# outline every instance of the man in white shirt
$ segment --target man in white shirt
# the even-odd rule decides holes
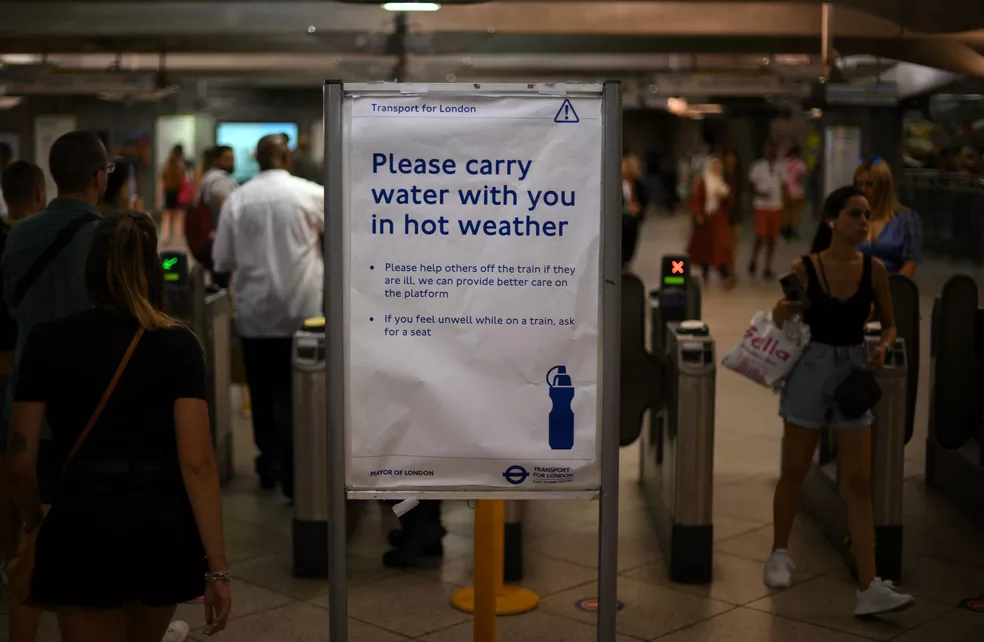
[[[749,265],[749,274],[756,274],[758,257],[763,244],[766,249],[765,263],[763,277],[767,279],[775,278],[772,267],[775,243],[780,234],[786,198],[786,173],[784,164],[777,159],[777,150],[774,142],[768,139],[764,145],[764,157],[754,162],[749,169],[748,177],[755,215],[756,238],[751,261]]]
[[[244,364],[251,397],[254,438],[260,453],[255,465],[262,487],[270,489],[279,480],[286,497],[293,497],[293,475],[291,366],[292,336],[308,317],[323,316],[323,285],[324,265],[318,236],[324,229],[323,188],[315,183],[290,175],[290,154],[281,135],[270,135],[261,139],[257,145],[256,158],[261,171],[252,180],[229,195],[223,204],[213,248],[214,271],[233,273],[237,327],[242,341]]]

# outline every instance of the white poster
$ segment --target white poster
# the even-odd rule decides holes
[[[155,186],[160,180],[163,168],[171,152],[175,145],[182,145],[185,157],[188,162],[193,162],[196,148],[196,118],[192,115],[169,115],[157,117],[155,131],[155,152],[154,156],[155,164]]]
[[[851,126],[832,126],[825,129],[824,165],[824,193],[825,197],[840,187],[854,184],[854,173],[861,161],[861,133],[860,128]]]
[[[19,137],[16,133],[8,132],[0,132],[0,142],[9,145],[12,151],[12,158],[16,160],[20,159],[19,141]]]
[[[597,488],[600,258],[602,140],[601,97],[426,96],[354,97],[347,103],[348,267],[348,487],[352,489],[477,489],[561,491]]]
[[[35,143],[34,156],[35,163],[44,171],[46,178],[46,193],[49,199],[55,197],[57,193],[57,188],[51,176],[48,164],[50,150],[55,141],[61,136],[77,129],[77,122],[75,116],[69,115],[44,115],[35,117],[34,126],[34,139]]]

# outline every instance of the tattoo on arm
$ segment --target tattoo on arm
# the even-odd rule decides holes
[[[28,444],[27,438],[19,431],[15,431],[11,439],[10,446],[10,452],[16,454],[27,452]]]

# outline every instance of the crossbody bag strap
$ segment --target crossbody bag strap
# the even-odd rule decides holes
[[[144,328],[139,328],[130,343],[115,373],[83,430],[78,437],[67,457],[64,464],[66,468],[76,455],[98,420],[109,400],[129,362],[144,332]]]
[[[14,309],[18,308],[24,297],[44,270],[61,252],[72,240],[84,225],[98,221],[99,217],[91,212],[87,212],[72,221],[61,229],[54,240],[30,267],[17,284],[10,301]]]

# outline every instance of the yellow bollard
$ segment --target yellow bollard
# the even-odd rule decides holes
[[[520,614],[533,610],[538,606],[539,598],[535,592],[520,587],[503,585],[505,504],[503,500],[479,500],[477,504],[475,516],[474,555],[474,586],[461,589],[452,595],[451,602],[456,609],[469,613],[474,613],[474,642],[496,642],[496,616]]]

